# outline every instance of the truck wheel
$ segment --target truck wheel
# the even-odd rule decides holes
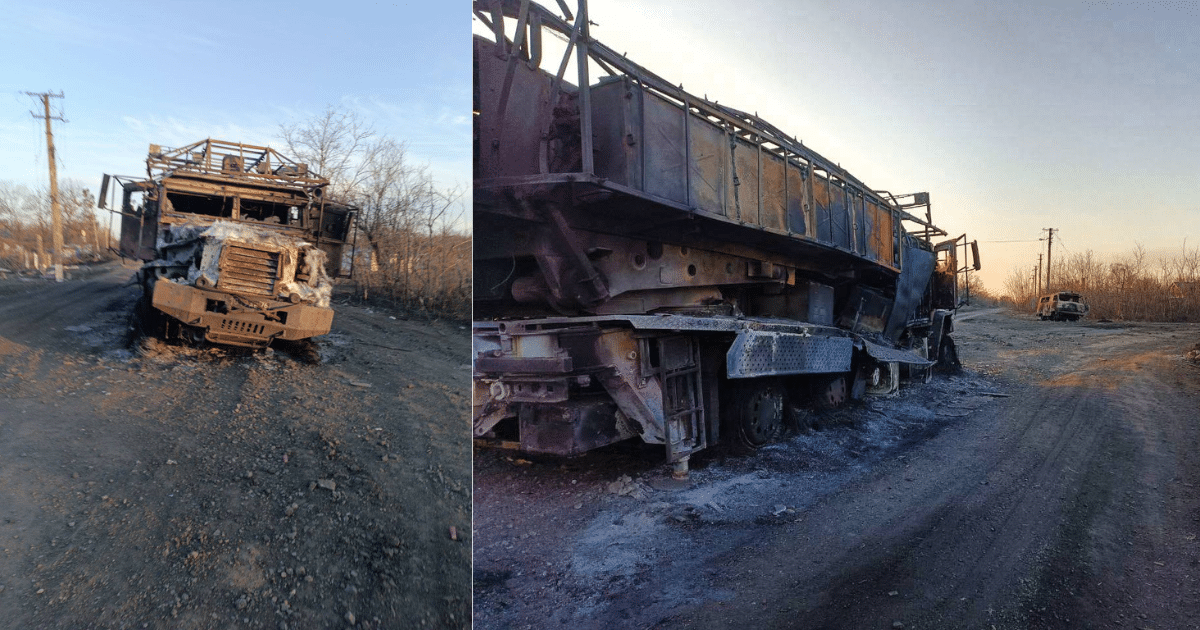
[[[180,332],[180,337],[190,346],[197,348],[204,348],[207,344],[206,333],[205,329],[187,325],[181,327]]]
[[[847,378],[844,374],[817,376],[812,382],[812,387],[811,391],[814,405],[818,410],[832,410],[844,404],[848,396]]]
[[[149,298],[143,295],[137,301],[130,316],[130,327],[132,334],[130,338],[130,344],[138,343],[142,338],[160,338],[164,336],[165,330],[165,317],[152,306]]]
[[[751,448],[759,448],[775,440],[783,430],[785,398],[783,388],[776,379],[755,379],[750,381],[739,383],[734,387],[730,408],[737,431],[738,441],[744,446]]]
[[[303,363],[311,365],[316,365],[321,363],[321,357],[318,345],[315,340],[310,338],[292,341],[278,339],[273,341],[274,346],[291,356],[294,359]]]

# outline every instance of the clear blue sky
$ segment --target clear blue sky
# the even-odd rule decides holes
[[[880,190],[931,192],[935,221],[955,236],[964,232],[982,242],[985,284],[997,290],[1015,266],[1031,271],[1046,243],[1036,242],[1043,228],[1056,227],[1054,257],[1091,249],[1104,255],[1129,252],[1137,242],[1153,252],[1200,246],[1200,4],[1194,2],[946,2],[765,0],[738,4],[715,0],[595,0],[589,3],[593,36],[670,81],[740,109],[756,112]]]
[[[66,99],[52,99],[52,107],[70,122],[54,124],[61,178],[75,179],[97,191],[102,173],[142,175],[148,143],[176,147],[209,137],[277,146],[279,124],[302,121],[333,105],[356,111],[381,133],[406,142],[410,159],[429,165],[437,183],[470,189],[471,100],[469,28],[465,2],[229,2],[41,2],[9,0],[0,23],[0,138],[0,179],[45,186],[47,175],[43,123],[28,114],[41,104],[22,92],[63,91]]]

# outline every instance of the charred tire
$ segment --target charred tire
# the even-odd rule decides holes
[[[759,448],[779,438],[783,431],[784,425],[785,394],[784,389],[777,379],[756,379],[737,383],[732,386],[728,409],[738,444],[751,449]]]
[[[272,342],[276,348],[286,353],[294,359],[300,362],[310,365],[315,365],[320,364],[322,359],[319,351],[319,347],[316,341],[310,338],[291,341],[287,340],[277,339]]]
[[[847,376],[843,374],[817,376],[812,382],[810,391],[815,408],[819,410],[831,410],[842,406],[849,396],[849,388],[847,382]]]
[[[162,338],[165,334],[166,317],[151,305],[150,298],[144,295],[139,297],[130,315],[130,327],[132,334],[129,343],[136,343],[145,338]]]
[[[795,433],[806,433],[816,429],[814,414],[808,409],[789,402],[785,407],[785,427],[788,432]]]
[[[207,345],[206,330],[198,327],[183,325],[185,326],[181,326],[179,337],[185,342],[192,347],[203,348]]]

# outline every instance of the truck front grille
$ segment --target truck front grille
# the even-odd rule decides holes
[[[255,323],[231,319],[223,318],[220,324],[220,330],[225,332],[238,333],[250,335],[262,335],[265,329],[264,325]]]
[[[233,243],[227,243],[221,256],[219,279],[217,288],[228,292],[274,297],[275,293],[275,286],[279,271],[279,253],[254,249]]]

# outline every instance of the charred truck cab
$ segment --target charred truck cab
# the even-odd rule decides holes
[[[146,261],[139,275],[144,290],[143,317],[161,320],[160,334],[235,346],[264,347],[274,339],[297,341],[328,333],[334,316],[330,304],[333,277],[339,276],[354,208],[325,200],[326,179],[269,148],[209,139],[173,150],[150,145],[146,179],[104,175],[99,207],[106,208],[110,185],[115,182],[122,192],[120,207],[112,209],[121,215],[120,251],[124,256]]]
[[[926,380],[934,363],[957,364],[950,333],[964,238],[950,239],[932,223],[928,193],[897,195],[871,189],[854,176],[759,118],[688,93],[589,37],[585,2],[564,16],[522,0],[475,0],[474,13],[493,33],[474,40],[475,102],[474,253],[474,435],[482,442],[538,453],[574,455],[631,437],[662,446],[678,474],[686,474],[688,456],[727,437],[751,447],[767,444],[804,416],[803,408],[837,406],[850,398],[895,390],[902,376]],[[579,60],[576,86],[562,79],[567,59],[542,59],[544,30],[556,31]],[[597,68],[608,74],[594,82],[588,73]]]

